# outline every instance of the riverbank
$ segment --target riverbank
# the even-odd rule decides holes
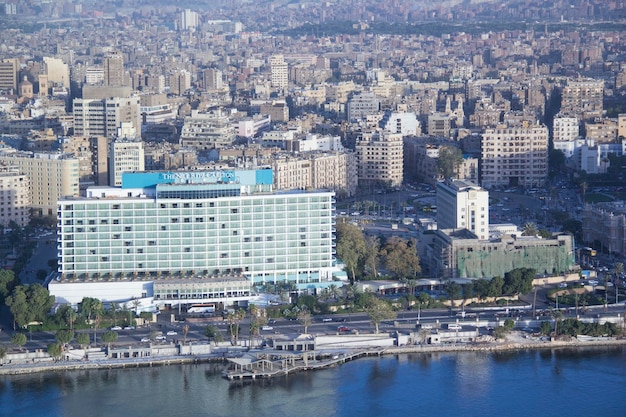
[[[522,350],[601,347],[626,346],[626,338],[621,339],[609,338],[594,338],[586,340],[573,339],[569,340],[549,340],[525,339],[519,334],[512,334],[504,341],[500,341],[477,343],[465,343],[434,345],[412,345],[365,349],[348,349],[356,357],[367,356],[369,355],[358,355],[359,352],[367,353],[373,349],[377,355],[416,354],[425,353],[466,352],[489,352]],[[59,371],[99,370],[104,369],[149,367],[201,363],[226,363],[228,358],[241,357],[241,353],[229,355],[222,353],[176,356],[152,356],[140,358],[112,359],[107,359],[76,361],[65,361],[15,364],[4,364],[0,366],[0,375],[15,375]],[[334,354],[329,350],[321,350],[317,352],[327,355]],[[263,353],[265,350],[253,350],[249,353]],[[337,353],[345,354],[345,349]],[[310,369],[321,369],[324,367],[316,367]]]

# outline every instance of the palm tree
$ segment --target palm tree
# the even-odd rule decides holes
[[[183,334],[183,345],[186,344],[186,338],[189,331],[189,325],[185,324],[182,328]]]
[[[533,236],[537,235],[538,231],[536,224],[533,222],[529,222],[524,225],[524,226],[522,234],[524,236]]]
[[[614,266],[614,278],[615,300],[616,305],[618,302],[619,287],[621,279],[621,276],[624,272],[624,264],[620,262],[616,262]]]

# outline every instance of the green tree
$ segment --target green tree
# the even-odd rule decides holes
[[[56,341],[57,342],[63,347],[65,347],[70,341],[74,339],[74,331],[68,330],[58,330],[55,337]]]
[[[379,332],[379,325],[382,321],[387,320],[395,319],[396,313],[391,307],[388,303],[383,300],[373,297],[368,305],[365,310],[375,327],[375,333],[378,334]]]
[[[417,247],[415,240],[409,241],[399,237],[391,237],[386,243],[382,251],[382,255],[385,260],[385,265],[388,270],[393,273],[399,278],[412,278],[421,271],[419,263],[419,258],[417,254]]]
[[[107,331],[101,335],[101,341],[107,344],[107,353],[109,354],[111,346],[111,343],[115,343],[118,339],[118,333],[114,331]]]
[[[525,236],[533,236],[537,235],[539,231],[535,223],[533,222],[527,222],[524,226],[522,231],[522,235]]]
[[[6,300],[6,304],[9,308],[17,325],[23,328],[29,323],[33,321],[39,321],[43,322],[46,318],[54,302],[54,297],[50,295],[47,289],[38,284],[20,285],[15,288],[10,296]]]
[[[458,169],[463,162],[463,156],[462,152],[459,148],[451,146],[442,146],[439,150],[439,154],[437,160],[437,171],[442,178],[447,179],[456,177]]]
[[[8,353],[8,349],[3,345],[0,345],[0,365],[2,365]]]
[[[494,337],[497,339],[504,339],[506,336],[508,332],[506,328],[503,326],[499,326],[495,328],[494,333]]]
[[[92,326],[94,332],[93,335],[94,339],[93,340],[94,344],[96,344],[97,333],[97,329],[102,315],[104,311],[102,302],[98,299],[89,297],[84,297],[79,305],[79,313],[86,319],[88,324]]]
[[[380,250],[380,239],[375,236],[370,235],[366,237],[366,250],[364,256],[364,264],[366,273],[369,273],[375,280],[378,275],[378,269]]]
[[[216,345],[220,342],[223,341],[223,336],[221,332],[216,326],[212,325],[207,325],[204,330],[204,333],[210,341],[213,341]]]
[[[15,287],[17,283],[16,281],[14,271],[5,269],[0,269],[0,304],[4,303],[7,296],[9,296]]]
[[[550,322],[548,321],[542,321],[540,327],[540,333],[547,336],[548,334],[549,336],[552,331],[552,326]]]
[[[367,250],[367,245],[361,229],[354,225],[347,223],[338,223],[336,229],[337,233],[336,248],[338,257],[343,261],[350,276],[351,283],[355,283],[357,271],[364,260]]]
[[[535,270],[531,268],[517,268],[505,274],[504,283],[502,290],[502,293],[507,295],[524,294],[528,293],[532,291],[532,282],[536,274]]]
[[[51,343],[47,345],[47,351],[50,356],[56,361],[58,361],[62,355],[62,346],[58,343],[54,342],[56,343]]]
[[[504,322],[504,328],[508,331],[510,331],[514,329],[515,323],[513,319],[507,318]]]
[[[451,281],[444,285],[444,291],[446,294],[449,300],[457,300],[461,297],[462,289],[461,285],[455,282]]]
[[[89,334],[85,333],[78,333],[76,336],[76,342],[84,349],[88,344],[89,346],[90,339]]]
[[[19,347],[20,351],[26,343],[27,342],[27,338],[25,334],[23,333],[14,333],[12,337],[11,338],[11,343]]]
[[[77,314],[75,310],[68,304],[63,304],[59,309],[56,314],[65,322],[70,330],[73,330],[73,325],[77,318]]]

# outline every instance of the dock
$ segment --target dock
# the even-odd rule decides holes
[[[367,350],[332,352],[325,351],[317,352],[313,351],[297,352],[273,351],[245,355],[239,358],[227,358],[233,367],[223,372],[222,376],[232,382],[252,381],[259,379],[269,379],[287,375],[298,372],[322,369],[331,367],[366,356],[380,356],[384,353],[384,349],[365,349]]]

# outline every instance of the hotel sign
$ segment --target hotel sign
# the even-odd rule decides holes
[[[169,172],[160,174],[163,181],[168,181],[177,183],[194,182],[216,182],[220,181],[225,182],[232,182],[236,180],[235,171],[198,171],[196,172]]]

